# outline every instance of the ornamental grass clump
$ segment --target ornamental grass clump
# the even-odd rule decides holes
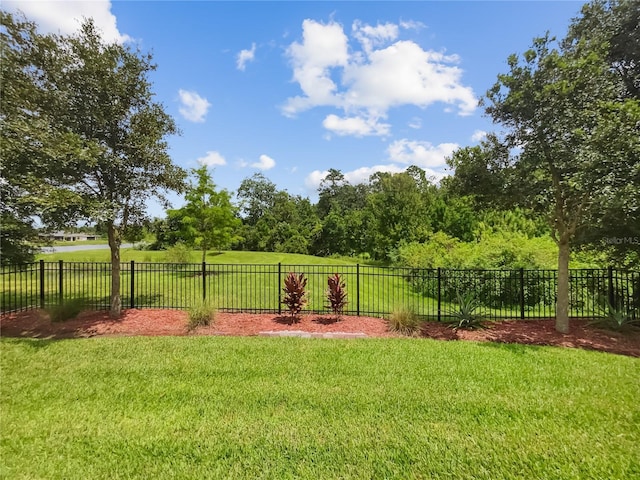
[[[394,310],[388,320],[390,331],[404,335],[412,336],[418,334],[420,327],[420,319],[413,310],[402,307]]]
[[[347,299],[346,284],[339,274],[337,273],[328,277],[328,288],[326,293],[329,304],[326,308],[330,308],[337,319],[339,319],[342,314],[347,303]]]
[[[306,289],[307,281],[303,273],[297,275],[291,271],[284,281],[284,289],[283,287],[284,296],[282,303],[287,306],[293,320],[297,322],[297,317],[308,301]]]
[[[50,306],[45,309],[49,316],[52,322],[61,322],[76,318],[79,313],[84,309],[85,303],[83,299],[79,298],[72,299],[66,300],[59,304]]]
[[[214,323],[217,310],[213,303],[205,300],[201,300],[191,306],[188,310],[188,325],[187,327],[189,331],[193,330],[201,326],[208,326]]]

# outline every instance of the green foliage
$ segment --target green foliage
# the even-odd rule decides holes
[[[308,302],[306,289],[307,279],[302,272],[298,275],[290,271],[284,282],[284,289],[283,287],[284,296],[282,303],[288,307],[291,316],[294,318],[299,314],[307,303]]]
[[[462,242],[441,232],[437,232],[429,237],[428,241],[424,243],[412,243],[404,245],[399,248],[397,261],[399,265],[414,268],[490,269],[553,269],[557,258],[557,247],[550,237],[528,238],[524,235],[511,232],[484,233],[478,241],[470,242]]]
[[[401,307],[394,310],[388,318],[389,330],[404,335],[412,336],[419,333],[421,323],[420,319],[413,310]]]
[[[600,307],[599,315],[588,323],[604,329],[619,331],[623,331],[635,328],[640,327],[640,309],[633,309],[628,306],[614,306],[607,300],[603,300],[600,304],[604,303],[604,307]]]
[[[237,194],[240,201],[243,224],[239,230],[242,240],[238,242],[238,247],[245,250],[308,254],[310,250],[310,244],[320,227],[315,210],[308,199],[291,195],[285,191],[277,191],[274,184],[268,180],[261,174],[257,174],[242,181]]]
[[[155,102],[149,75],[156,67],[151,57],[126,44],[106,43],[92,20],[85,20],[75,35],[39,35],[33,23],[17,21],[2,11],[3,83],[12,87],[3,90],[2,119],[2,155],[12,167],[3,170],[10,206],[20,222],[37,215],[45,225],[71,224],[80,219],[100,223],[107,233],[111,250],[112,273],[111,292],[111,315],[116,318],[120,313],[119,247],[129,228],[143,223],[149,201],[152,197],[166,203],[166,191],[183,189],[185,171],[173,164],[167,150],[166,136],[178,133],[175,123],[160,103]]]
[[[480,302],[476,296],[475,291],[468,291],[464,295],[457,292],[457,309],[452,309],[447,313],[455,319],[452,328],[456,329],[471,329],[485,328],[484,323],[483,325],[484,318],[476,312],[480,306]]]
[[[395,174],[379,172],[370,177],[370,186],[371,192],[367,198],[367,208],[368,250],[376,259],[387,260],[401,242],[424,241],[432,230],[428,222],[427,207],[423,199],[423,192],[413,176],[407,172]]]
[[[347,299],[346,284],[339,274],[337,273],[328,277],[328,288],[326,293],[329,303],[328,308],[330,308],[336,317],[340,316],[348,302]]]
[[[583,16],[573,20],[566,40],[558,42],[548,36],[534,39],[531,49],[520,56],[513,54],[508,59],[509,72],[501,75],[485,97],[486,112],[505,132],[499,142],[502,147],[498,170],[501,176],[499,194],[513,203],[546,215],[552,229],[551,234],[559,246],[556,329],[567,333],[569,326],[569,288],[568,267],[571,249],[582,243],[601,243],[605,233],[633,237],[637,235],[640,222],[640,139],[637,127],[640,121],[640,102],[628,88],[637,68],[638,50],[619,42],[620,38],[632,39],[638,23],[637,2],[607,3],[593,2],[583,10]],[[623,48],[616,53],[616,45]]]
[[[191,306],[188,310],[188,330],[194,330],[201,326],[208,326],[214,323],[217,311],[217,309],[211,301],[205,300],[201,300]]]
[[[61,304],[52,305],[44,309],[49,315],[52,322],[63,322],[75,318],[85,307],[85,303],[84,299],[78,298],[64,300]]]
[[[191,171],[197,183],[189,185],[185,193],[186,205],[174,213],[181,225],[180,233],[184,242],[201,250],[202,254],[202,261],[206,260],[207,251],[213,249],[220,250],[228,247],[234,242],[241,239],[235,234],[242,221],[236,216],[236,208],[231,204],[229,191],[223,190],[218,191],[206,166],[202,166]]]
[[[191,250],[185,243],[179,242],[165,251],[164,255],[166,263],[179,264],[185,264],[191,262]]]

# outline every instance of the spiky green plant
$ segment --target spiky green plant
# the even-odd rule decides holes
[[[596,317],[587,323],[590,325],[594,325],[598,327],[610,330],[619,331],[627,330],[636,327],[640,327],[640,319],[634,314],[633,310],[627,309],[622,306],[613,305],[607,300],[603,300],[604,306],[600,306]]]
[[[472,290],[463,295],[456,291],[457,309],[449,310],[449,315],[454,318],[453,329],[467,329],[469,330],[481,328],[486,328],[484,324],[484,317],[476,313],[481,304]]]

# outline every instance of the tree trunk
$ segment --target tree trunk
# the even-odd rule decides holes
[[[121,312],[120,279],[120,246],[121,240],[119,234],[111,221],[108,226],[108,239],[111,255],[111,282],[110,305],[110,310],[109,314],[110,318],[115,319],[120,318]]]
[[[207,250],[203,248],[202,251],[202,262],[203,264],[206,260],[206,256]]]
[[[569,333],[569,263],[570,251],[569,240],[566,235],[562,235],[559,239],[558,244],[558,266],[557,289],[556,320],[556,330],[563,333]]]

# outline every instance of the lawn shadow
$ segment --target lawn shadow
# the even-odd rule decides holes
[[[134,308],[143,308],[152,307],[157,305],[159,309],[161,305],[160,301],[163,297],[163,295],[157,294],[144,294],[140,295],[136,295],[134,299]],[[126,297],[122,299],[123,306],[130,306],[130,298]]]
[[[487,341],[485,342],[477,342],[482,347],[507,351],[514,354],[520,355],[524,355],[531,352],[532,349],[539,348],[546,345],[542,344],[529,344],[513,343],[509,343],[502,341]]]
[[[60,341],[61,340],[69,339],[69,337],[60,337],[52,336],[43,338],[39,337],[13,336],[5,336],[4,333],[1,337],[3,341],[11,344],[24,345],[35,350],[39,350],[48,348],[52,344]]]

